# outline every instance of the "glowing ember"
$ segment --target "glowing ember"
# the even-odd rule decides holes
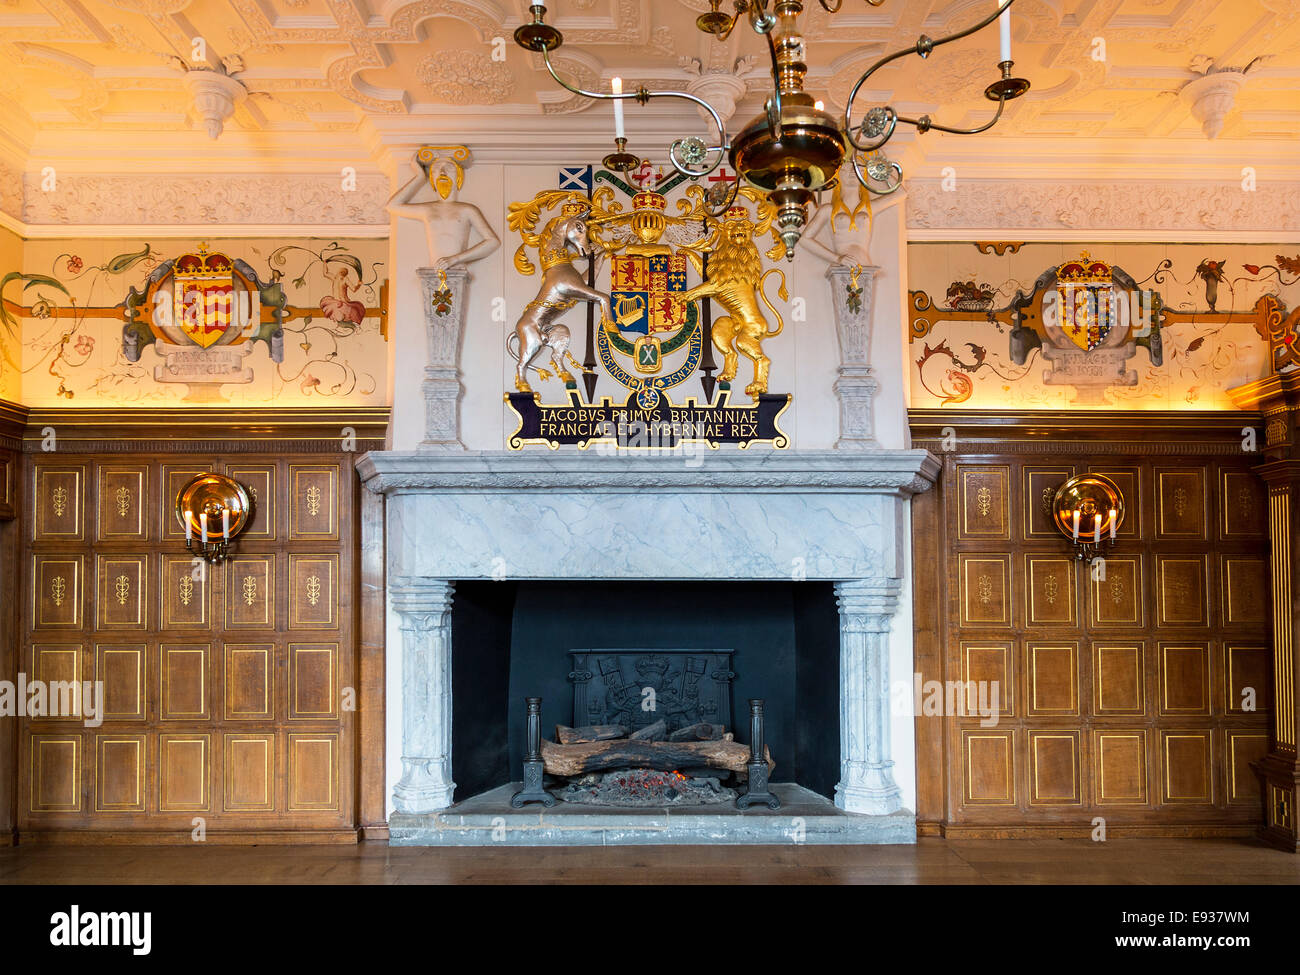
[[[627,806],[672,806],[713,804],[733,801],[737,795],[735,791],[721,785],[718,779],[709,777],[691,777],[676,771],[667,772],[644,769],[628,769],[600,774],[590,774],[571,781],[567,787],[553,794],[565,801],[598,805]]]

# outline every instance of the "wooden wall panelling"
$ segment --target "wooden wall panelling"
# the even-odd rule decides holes
[[[1267,506],[1239,437],[1250,416],[1167,414],[1017,414],[998,416],[929,411],[912,414],[914,444],[942,453],[944,464],[937,489],[913,498],[915,664],[926,679],[1011,683],[994,722],[974,713],[917,718],[918,830],[955,836],[1091,835],[1093,816],[1105,817],[1109,834],[1245,835],[1260,821],[1259,789],[1249,766],[1268,751],[1272,701],[1271,644],[1266,554]],[[1082,470],[1107,474],[1125,493],[1127,518],[1101,567],[1077,563],[1069,543],[1050,523],[1043,503],[1066,478]],[[958,450],[943,452],[942,428],[956,427]],[[946,562],[940,578],[920,567]]]
[[[914,719],[917,760],[916,767],[917,785],[916,812],[918,836],[939,835],[952,810],[949,804],[957,802],[950,792],[949,782],[964,782],[961,772],[953,767],[963,760],[961,750],[948,748],[948,729],[943,718],[925,715],[919,708]],[[945,492],[934,489],[912,496],[912,589],[914,606],[950,606],[947,584],[949,573],[935,572],[933,566],[946,563],[951,554],[943,546],[946,517]],[[913,651],[915,672],[924,686],[943,685],[946,679],[942,621],[943,613],[916,613],[914,617]],[[943,480],[951,480],[951,458],[945,457],[943,463]]]
[[[26,421],[26,410],[13,404],[0,400],[0,592],[9,593],[11,598],[0,600],[0,680],[16,681],[21,662],[21,595],[24,591],[25,558],[22,550],[21,519],[23,511],[20,454],[22,434]],[[0,846],[7,846],[16,841],[17,806],[18,802],[19,734],[16,720],[0,720]]]
[[[359,483],[337,432],[347,425],[359,431],[359,449],[383,446],[380,417],[314,419],[304,410],[252,419],[248,411],[149,412],[153,420],[128,417],[113,425],[90,411],[70,411],[59,420],[60,451],[46,456],[29,426],[24,430],[23,493],[14,509],[23,519],[19,588],[25,594],[11,620],[32,652],[31,672],[104,681],[104,723],[91,728],[75,717],[25,719],[12,737],[15,807],[6,824],[31,841],[78,842],[95,835],[106,841],[188,843],[198,815],[210,841],[354,842],[361,822],[379,836],[384,824],[382,551],[363,670],[359,670]],[[175,492],[190,476],[206,470],[227,470],[255,494],[255,515],[230,561],[216,567],[190,558],[172,508]],[[358,703],[367,709],[367,736],[359,736]]]

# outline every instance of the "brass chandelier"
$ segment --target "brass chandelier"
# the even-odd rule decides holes
[[[766,40],[771,60],[772,91],[762,112],[730,139],[719,112],[705,100],[685,91],[624,90],[616,77],[610,93],[588,91],[562,80],[551,63],[551,54],[564,43],[561,30],[545,22],[546,6],[536,2],[529,7],[532,18],[513,33],[518,45],[541,55],[551,76],[564,88],[585,98],[614,101],[617,150],[604,159],[606,168],[626,172],[640,165],[640,159],[627,152],[622,120],[622,102],[630,98],[643,105],[653,98],[683,98],[710,113],[720,137],[716,146],[694,136],[677,139],[669,149],[669,161],[678,172],[692,178],[706,176],[727,160],[738,176],[729,190],[715,191],[707,196],[710,216],[720,216],[733,204],[742,179],[765,193],[776,212],[775,224],[790,259],[808,221],[808,206],[816,192],[833,187],[847,158],[862,188],[878,196],[896,191],[902,184],[902,167],[879,152],[903,121],[922,133],[932,129],[955,134],[975,134],[991,128],[1000,119],[1007,101],[1025,94],[1030,82],[1011,74],[1009,9],[1016,0],[1000,0],[991,14],[965,30],[935,40],[922,34],[914,45],[884,56],[865,71],[852,88],[841,120],[831,115],[803,87],[807,69],[804,37],[797,22],[805,7],[803,0],[733,0],[734,15],[720,11],[722,0],[709,0],[711,10],[697,17],[696,28],[723,41],[743,18]],[[902,116],[891,106],[872,107],[858,124],[852,119],[855,100],[867,80],[883,66],[913,53],[925,60],[934,48],[971,35],[1001,18],[1000,77],[985,88],[985,97],[997,103],[992,119],[980,126],[964,129],[937,124],[927,114],[916,118]],[[844,0],[817,0],[831,15],[839,11]],[[885,0],[865,0],[871,6],[880,6]]]

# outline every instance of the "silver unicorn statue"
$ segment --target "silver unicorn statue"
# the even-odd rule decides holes
[[[600,303],[603,324],[613,321],[609,295],[587,285],[572,264],[576,257],[590,255],[592,246],[588,233],[588,206],[581,202],[570,202],[563,206],[561,215],[550,220],[536,238],[543,275],[537,295],[525,308],[506,347],[517,362],[516,389],[521,392],[532,392],[526,373],[532,367],[544,380],[552,377],[550,372],[535,362],[546,348],[556,375],[565,383],[573,382],[573,377],[563,366],[566,359],[576,368],[582,368],[569,351],[571,335],[568,327],[554,320],[581,301]]]

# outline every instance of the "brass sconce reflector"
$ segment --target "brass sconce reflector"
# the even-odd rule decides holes
[[[187,549],[201,555],[209,561],[221,561],[227,557],[229,543],[248,526],[253,514],[253,503],[248,490],[228,476],[213,472],[206,472],[193,478],[182,487],[176,498],[175,513],[178,521],[185,531]]]
[[[1100,474],[1088,473],[1070,478],[1058,488],[1053,499],[1051,511],[1054,523],[1060,532],[1081,549],[1080,558],[1093,554],[1105,541],[1113,544],[1125,516],[1125,502],[1119,488],[1112,480]]]

